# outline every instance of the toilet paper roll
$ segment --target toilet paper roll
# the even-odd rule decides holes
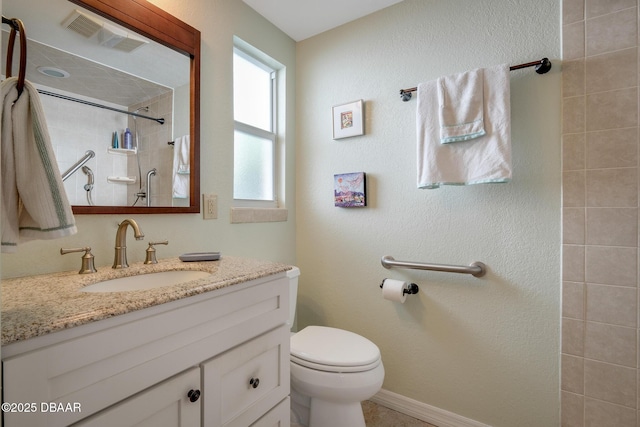
[[[406,299],[406,294],[402,292],[408,287],[407,283],[403,281],[391,279],[384,279],[382,289],[383,298],[388,300],[397,302],[404,303]]]

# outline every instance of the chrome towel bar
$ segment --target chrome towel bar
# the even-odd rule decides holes
[[[486,265],[481,262],[475,262],[468,266],[451,265],[433,264],[404,261],[397,261],[392,256],[382,256],[381,263],[383,267],[389,269],[394,267],[411,269],[426,270],[446,272],[466,274],[470,274],[476,277],[481,277],[485,275],[486,271]]]
[[[545,57],[540,60],[522,64],[517,65],[509,67],[510,71],[512,71],[524,68],[533,67],[535,66],[536,73],[540,74],[544,74],[548,72],[552,68],[552,64],[549,59]],[[405,89],[401,89],[400,94],[402,101],[407,102],[412,98],[412,92],[416,92],[418,88],[416,87]]]

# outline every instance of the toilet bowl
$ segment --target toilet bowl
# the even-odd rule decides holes
[[[309,326],[291,336],[290,370],[291,374],[291,425],[313,427],[365,427],[361,405],[361,401],[368,399],[379,391],[384,379],[384,369],[378,347],[366,338],[352,332],[330,327],[316,326]],[[300,273],[299,269],[295,268],[287,272],[291,287],[290,324],[293,324],[298,277]]]

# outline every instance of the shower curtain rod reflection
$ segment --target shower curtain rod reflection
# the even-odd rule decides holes
[[[141,114],[135,113],[120,109],[115,108],[100,104],[71,97],[39,89],[37,91],[41,94],[50,96],[83,104],[113,111],[137,117],[155,121],[160,124],[165,124],[165,118],[157,118],[146,116]]]
[[[548,72],[552,68],[552,64],[550,60],[545,57],[538,61],[536,61],[510,66],[510,71],[531,67],[535,67],[536,73],[540,74],[544,74]],[[400,94],[402,101],[407,102],[412,98],[412,92],[417,91],[418,87],[411,87],[413,88],[400,89]]]

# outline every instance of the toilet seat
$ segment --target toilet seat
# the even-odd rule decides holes
[[[319,364],[311,362],[291,356],[290,360],[291,362],[304,367],[320,371],[338,373],[354,373],[372,370],[378,366],[381,362],[379,358],[377,361],[367,365],[357,366],[345,366],[327,365]]]
[[[338,372],[342,373],[367,371],[376,368],[381,362],[380,352],[377,346],[366,338],[351,332],[335,328],[316,326],[309,326],[291,337],[291,362],[311,369],[328,372]]]

